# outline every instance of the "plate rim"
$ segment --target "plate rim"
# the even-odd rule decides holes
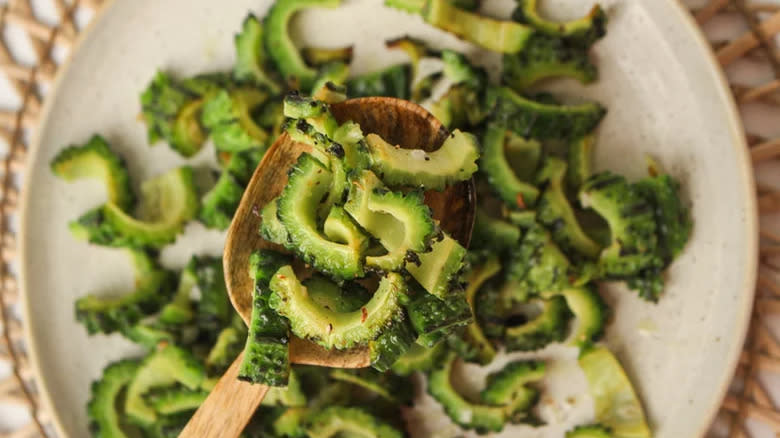
[[[693,17],[680,0],[665,0],[672,12],[677,14],[682,24],[681,31],[685,31],[701,53],[710,73],[715,79],[715,91],[724,104],[724,109],[729,120],[728,127],[737,158],[735,163],[745,190],[743,201],[746,213],[745,229],[748,240],[746,244],[747,253],[741,258],[745,267],[744,283],[740,295],[742,301],[736,326],[736,341],[731,347],[726,361],[725,374],[713,399],[703,411],[702,422],[698,428],[699,436],[704,436],[718,412],[727,393],[747,337],[755,299],[755,289],[758,273],[759,220],[754,169],[745,137],[743,124],[734,95],[730,91],[728,80],[703,32]],[[55,410],[38,355],[37,343],[27,323],[32,316],[27,285],[26,239],[18,239],[19,258],[18,272],[21,313],[24,322],[23,329],[26,351],[34,377],[40,402],[46,409],[57,436],[64,438],[71,438],[61,423],[61,413]],[[90,38],[95,28],[119,1],[115,0],[106,0],[86,27],[79,33],[66,59],[59,67],[42,109],[28,148],[27,165],[36,162],[41,148],[41,141],[63,81],[71,67],[75,55],[81,51],[84,41]],[[28,210],[30,204],[28,188],[32,182],[32,171],[24,174],[20,204],[18,237],[26,235]]]

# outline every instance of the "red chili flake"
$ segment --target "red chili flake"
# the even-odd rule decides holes
[[[570,275],[568,279],[570,284],[573,284],[576,280],[577,279],[576,276],[572,275]]]
[[[363,323],[366,321],[368,314],[367,309],[364,307],[362,307],[361,310],[362,315],[361,316],[361,323]]]
[[[286,278],[286,276],[279,274],[281,275],[277,275],[277,279],[278,278],[281,280],[285,280]]]
[[[516,199],[517,206],[523,209],[527,208],[526,207],[526,205],[524,201],[522,193],[518,193]]]

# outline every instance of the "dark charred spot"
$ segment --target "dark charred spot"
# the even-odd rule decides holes
[[[527,317],[524,315],[520,314],[516,314],[511,316],[505,320],[505,324],[509,327],[519,326],[525,324],[527,321]]]
[[[416,266],[420,266],[421,264],[421,260],[418,254],[410,250],[408,250],[405,255],[404,259],[406,262],[415,264]]]
[[[345,155],[345,151],[342,145],[338,143],[332,143],[330,147],[327,149],[329,153],[333,155],[338,158],[343,158]]]

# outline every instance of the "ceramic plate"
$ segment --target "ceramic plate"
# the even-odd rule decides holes
[[[642,301],[619,285],[609,285],[602,290],[616,312],[606,337],[638,389],[657,438],[700,437],[710,422],[730,380],[747,327],[756,267],[756,222],[751,168],[730,94],[705,43],[685,11],[673,0],[603,0],[610,17],[608,36],[594,48],[601,75],[598,83],[587,87],[566,80],[551,85],[555,90],[602,101],[610,110],[600,128],[594,162],[601,168],[614,169],[635,178],[643,174],[646,153],[655,156],[665,169],[681,180],[685,197],[692,202],[695,228],[690,244],[669,271],[665,295],[657,306]],[[73,318],[73,300],[88,292],[127,290],[132,286],[132,271],[123,253],[78,242],[69,235],[66,223],[106,199],[99,185],[88,181],[67,184],[52,177],[47,163],[66,144],[83,142],[94,132],[103,133],[127,160],[135,182],[186,162],[165,146],[147,147],[144,126],[136,119],[140,111],[138,95],[158,68],[184,75],[229,68],[233,60],[233,36],[248,11],[264,16],[270,0],[234,0],[226,3],[209,0],[133,0],[108,3],[61,74],[47,104],[29,165],[22,228],[22,267],[30,350],[45,400],[50,403],[61,437],[87,436],[86,404],[90,385],[109,361],[135,354],[136,348],[116,336],[88,336]],[[347,0],[341,9],[304,12],[294,24],[297,41],[322,46],[355,45],[355,74],[404,60],[403,54],[385,51],[383,40],[410,33],[436,44],[465,50],[492,66],[496,57],[480,57],[477,49],[422,23],[422,19],[382,7],[379,0]],[[592,420],[592,404],[584,391],[584,379],[576,365],[576,351],[561,347],[544,350],[541,357],[556,357],[545,390],[542,418],[554,424],[528,433],[534,437],[560,437],[572,425]],[[192,223],[177,242],[162,253],[164,264],[181,268],[192,253],[220,254],[224,236]],[[421,395],[420,409],[410,415],[420,437],[431,437],[430,429],[446,437],[452,429],[437,406]],[[545,0],[545,10],[554,18],[575,18],[587,12],[592,1]],[[513,1],[486,1],[490,13],[508,17]],[[188,163],[208,166],[214,151],[208,147]],[[485,372],[466,368],[461,375],[477,384]],[[507,428],[501,436],[515,437],[522,428]]]

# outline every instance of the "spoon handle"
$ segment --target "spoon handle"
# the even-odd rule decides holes
[[[181,433],[178,438],[236,438],[242,433],[244,428],[252,417],[269,389],[267,385],[252,384],[238,380],[238,375],[243,353],[241,353],[221,378],[204,402],[195,413]]]

